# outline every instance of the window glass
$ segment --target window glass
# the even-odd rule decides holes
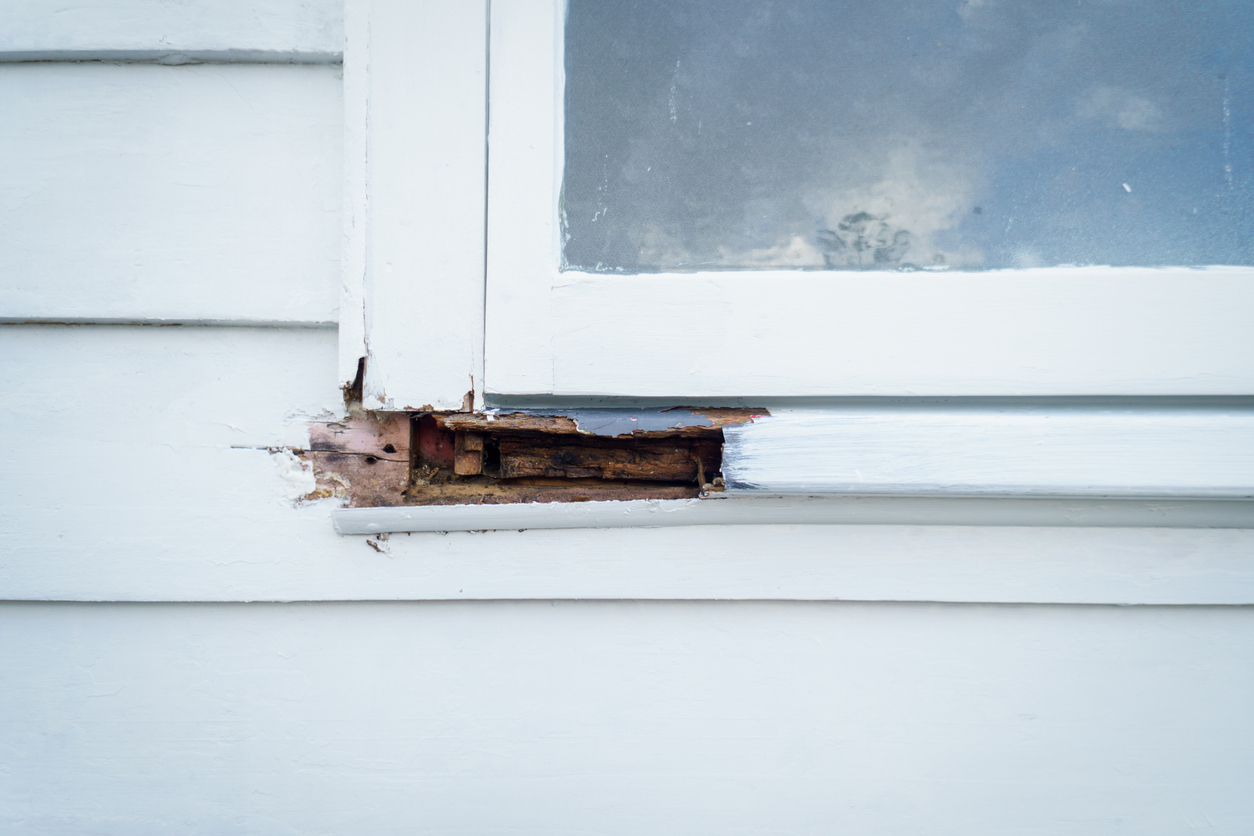
[[[1250,214],[1254,147],[1254,4],[1246,0],[878,0],[872,3],[825,0],[569,0],[566,34],[565,169],[562,204],[565,268],[625,272],[762,268],[849,269],[982,269],[1087,264],[1136,266],[1254,264]]]

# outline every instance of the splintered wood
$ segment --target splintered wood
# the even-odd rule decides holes
[[[741,409],[679,409],[666,412],[635,410],[589,410],[559,414],[522,413],[358,413],[343,422],[316,424],[311,428],[311,457],[319,485],[316,495],[344,495],[350,507],[446,504],[484,504],[696,497],[705,492],[721,490],[722,426],[748,422],[765,411]]]

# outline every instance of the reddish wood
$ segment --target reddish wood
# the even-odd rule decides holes
[[[437,467],[454,467],[456,455],[454,433],[441,427],[435,415],[424,415],[416,419],[417,457],[418,462]]]

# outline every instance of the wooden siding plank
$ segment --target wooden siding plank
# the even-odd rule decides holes
[[[231,320],[334,322],[338,305],[341,189],[342,105],[338,68],[326,66],[163,66],[87,64],[0,64],[0,156],[11,162],[0,173],[0,246],[7,258],[0,280],[0,316],[9,319]]]
[[[496,602],[440,605],[347,604],[229,606],[0,605],[0,750],[6,754],[0,813],[12,833],[153,833],[362,834],[405,833],[550,834],[882,833],[948,836],[1012,833],[1247,833],[1254,730],[1248,703],[1254,686],[1254,610],[1243,608],[1078,608],[784,603]]]
[[[311,477],[283,447],[308,445],[308,422],[336,415],[341,399],[334,372],[336,336],[330,329],[82,327],[0,326],[0,470],[0,598],[96,600],[283,600],[565,598],[766,598],[1104,603],[1254,603],[1254,529],[1096,527],[1081,504],[1040,500],[1046,518],[963,501],[928,517],[863,514],[856,499],[843,519],[866,524],[795,524],[397,534],[385,539],[335,535],[330,518],[334,500],[295,506],[293,498],[311,489]],[[1121,520],[1128,527],[1171,515],[1163,503],[1145,503]]]
[[[343,48],[343,0],[184,0],[174,3],[163,0],[103,0],[69,3],[59,0],[24,0],[6,6],[4,26],[0,28],[0,61],[129,53],[135,56],[158,54],[252,53],[256,57],[268,53],[276,57],[283,54],[333,60]]]

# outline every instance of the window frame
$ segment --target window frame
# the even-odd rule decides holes
[[[362,391],[366,408],[401,410],[482,408],[489,398],[618,396],[669,401],[886,396],[1225,396],[1254,394],[1254,328],[1254,268],[1063,268],[975,273],[758,271],[620,276],[558,271],[560,194],[563,0],[506,0],[432,4],[385,0],[348,0],[344,65],[346,182],[339,380],[350,384],[365,357]]]
[[[814,417],[802,433],[775,419],[747,429],[776,451],[740,475],[749,493],[859,496],[875,492],[863,476],[910,448],[923,456],[894,482],[897,496],[972,496],[955,476],[960,463],[994,455],[1015,473],[1015,482],[979,488],[978,496],[1210,497],[1209,484],[1233,500],[1254,496],[1252,435],[1242,430],[1203,463],[1191,449],[1212,410],[1232,411],[1241,427],[1253,423],[1254,268],[1088,269],[974,273],[735,272],[622,276],[557,271],[561,0],[474,0],[452,4],[415,4],[405,0],[349,0],[345,7],[345,222],[339,375],[346,386],[358,382],[365,409],[388,411],[466,411],[494,405],[576,405],[593,397],[616,396],[666,406],[748,402],[778,415],[802,407]],[[1050,482],[1055,465],[1032,452],[1058,434],[1069,426],[1063,459],[1078,466],[1100,455],[1102,478]],[[1080,412],[1116,405],[1150,421],[1139,435],[1090,433]],[[753,488],[801,452],[812,465],[802,490]],[[909,410],[926,401],[961,413],[958,430],[919,430]],[[1008,407],[1037,415],[1002,449],[966,441],[991,438]],[[852,434],[850,418],[870,396],[878,416]],[[1185,427],[1156,405],[1197,410],[1198,424]],[[1138,468],[1146,457],[1165,464],[1151,477]],[[752,437],[728,441],[748,451]]]
[[[1079,267],[969,272],[734,271],[621,275],[559,270],[564,78],[562,30],[565,0],[510,0],[492,4],[490,160],[485,351],[489,395],[610,396],[669,399],[758,397],[973,396],[1208,396],[1254,394],[1254,339],[1254,267],[1150,268]]]

